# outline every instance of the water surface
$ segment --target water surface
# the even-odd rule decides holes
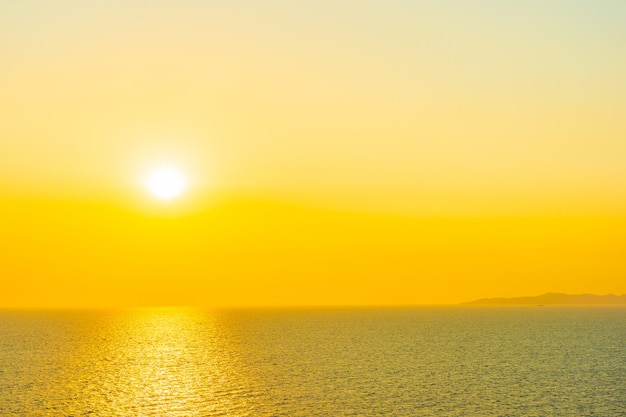
[[[216,312],[185,309],[162,309],[119,311],[0,312],[0,416],[412,416],[626,416],[626,308],[508,307],[466,307],[458,308],[250,310]]]

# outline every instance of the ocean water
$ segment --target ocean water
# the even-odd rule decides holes
[[[249,310],[215,312],[184,309],[162,309],[122,311],[44,312],[0,311],[0,416],[453,416],[626,416],[626,308],[511,307],[507,308],[460,307],[456,308]]]

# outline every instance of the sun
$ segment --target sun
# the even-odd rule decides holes
[[[151,172],[148,177],[145,184],[149,192],[155,197],[162,200],[171,200],[180,196],[187,189],[187,180],[181,171],[172,167],[161,167]]]

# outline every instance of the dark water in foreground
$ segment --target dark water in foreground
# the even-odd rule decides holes
[[[447,308],[320,310],[250,310],[219,312],[173,309],[114,312],[0,312],[0,416],[449,416],[626,416],[626,308],[489,308]]]

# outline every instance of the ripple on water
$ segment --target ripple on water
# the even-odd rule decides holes
[[[626,408],[626,308],[419,308],[411,309],[281,310],[252,310],[213,312],[185,309],[164,309],[106,312],[0,312],[0,415],[5,416],[374,416],[503,416],[625,416]]]

